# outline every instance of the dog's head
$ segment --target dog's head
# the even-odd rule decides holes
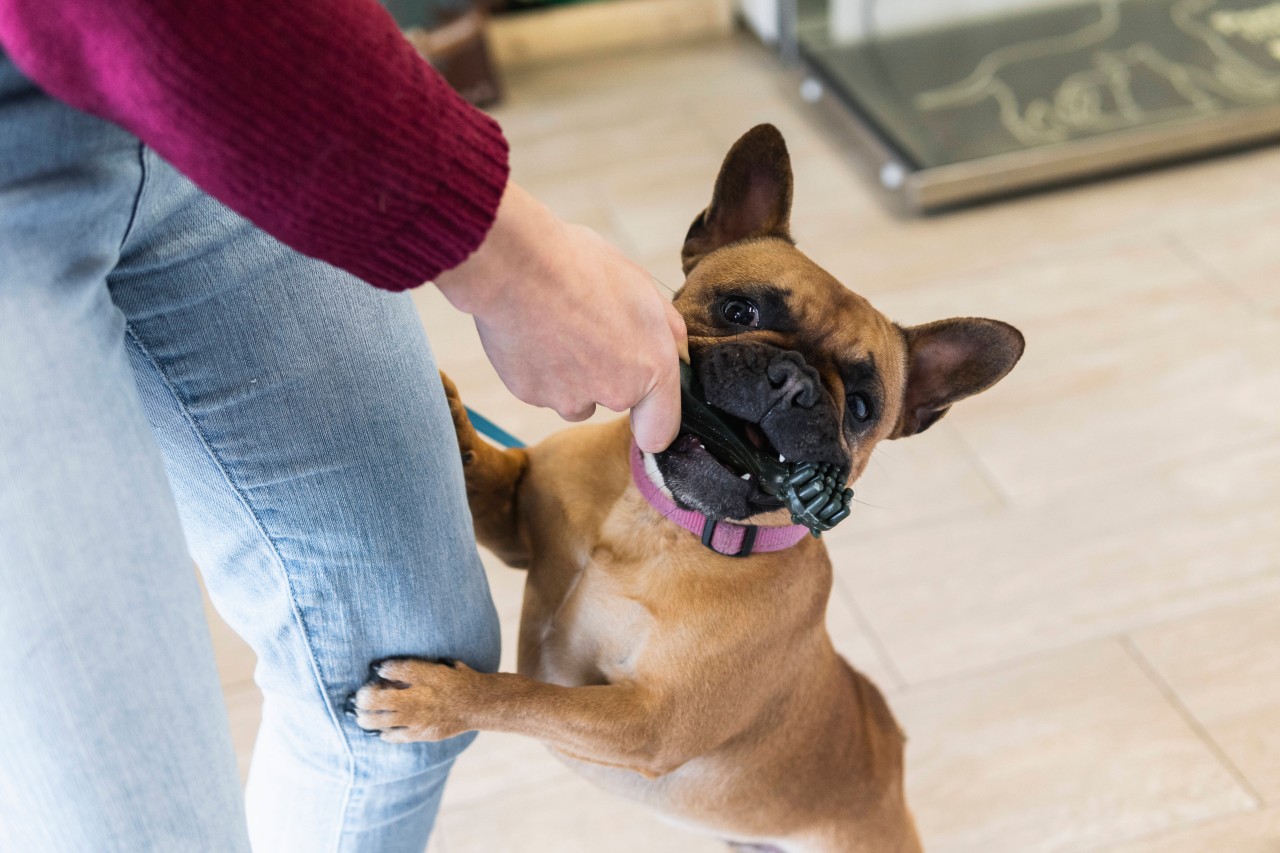
[[[674,302],[688,326],[691,363],[705,402],[729,417],[755,447],[789,461],[833,463],[851,483],[862,473],[877,442],[917,434],[939,420],[956,401],[988,389],[1011,370],[1023,352],[1023,336],[1013,327],[991,319],[957,318],[906,328],[898,326],[796,249],[788,230],[793,184],[789,157],[781,134],[769,124],[748,131],[730,150],[719,173],[709,207],[697,216],[688,233],[682,253],[686,280]],[[751,480],[719,463],[689,434],[681,434],[669,449],[653,457],[664,486],[679,504],[715,518],[741,520],[777,511],[782,505]]]

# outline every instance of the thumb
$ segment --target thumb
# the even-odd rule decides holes
[[[653,388],[631,409],[631,423],[633,435],[637,444],[642,451],[656,453],[666,449],[678,434],[681,414],[679,374],[677,364],[673,358]]]

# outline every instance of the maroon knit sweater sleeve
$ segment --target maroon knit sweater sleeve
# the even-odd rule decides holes
[[[383,289],[410,288],[461,262],[479,245],[493,220],[507,180],[507,146],[496,123],[461,100],[401,36],[393,19],[373,0],[0,0],[0,45],[17,65],[51,95],[128,128],[201,188],[293,248],[342,268]]]

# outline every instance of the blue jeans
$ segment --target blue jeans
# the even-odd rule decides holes
[[[468,737],[436,744],[390,745],[363,735],[341,709],[374,658],[394,654],[454,657],[491,672],[500,653],[496,617],[475,547],[453,431],[428,344],[408,298],[377,291],[338,270],[290,251],[193,187],[132,135],[41,94],[0,55],[0,851],[245,851],[423,851],[447,772]],[[195,557],[219,613],[253,646],[265,707],[247,788],[242,797],[198,584],[190,563]]]

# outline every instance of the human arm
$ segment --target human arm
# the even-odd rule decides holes
[[[615,411],[632,410],[632,428],[641,449],[661,451],[675,437],[680,417],[678,356],[688,354],[684,322],[673,306],[656,292],[647,273],[589,229],[563,222],[513,182],[509,184],[490,235],[467,262],[438,276],[435,283],[455,307],[474,315],[485,351],[509,389],[524,401],[551,407],[570,421],[589,418],[597,403]]]
[[[347,270],[380,288],[402,290],[422,283],[467,258],[488,232],[507,181],[507,146],[496,123],[461,100],[403,38],[391,17],[373,0],[278,0],[256,3],[189,0],[0,0],[0,48],[51,96],[128,128],[201,188],[291,247]]]
[[[586,230],[566,225],[507,180],[506,144],[495,122],[463,102],[404,40],[392,19],[372,0],[288,0],[251,4],[202,0],[0,0],[0,47],[50,95],[128,128],[207,192],[286,244],[389,290],[403,290],[434,278],[453,303],[474,314],[487,350],[504,381],[524,401],[553,407],[568,418],[586,417],[597,402],[617,410],[632,408],[637,438],[644,449],[658,450],[674,437],[678,415],[676,352],[684,325],[650,287],[642,271]]]

